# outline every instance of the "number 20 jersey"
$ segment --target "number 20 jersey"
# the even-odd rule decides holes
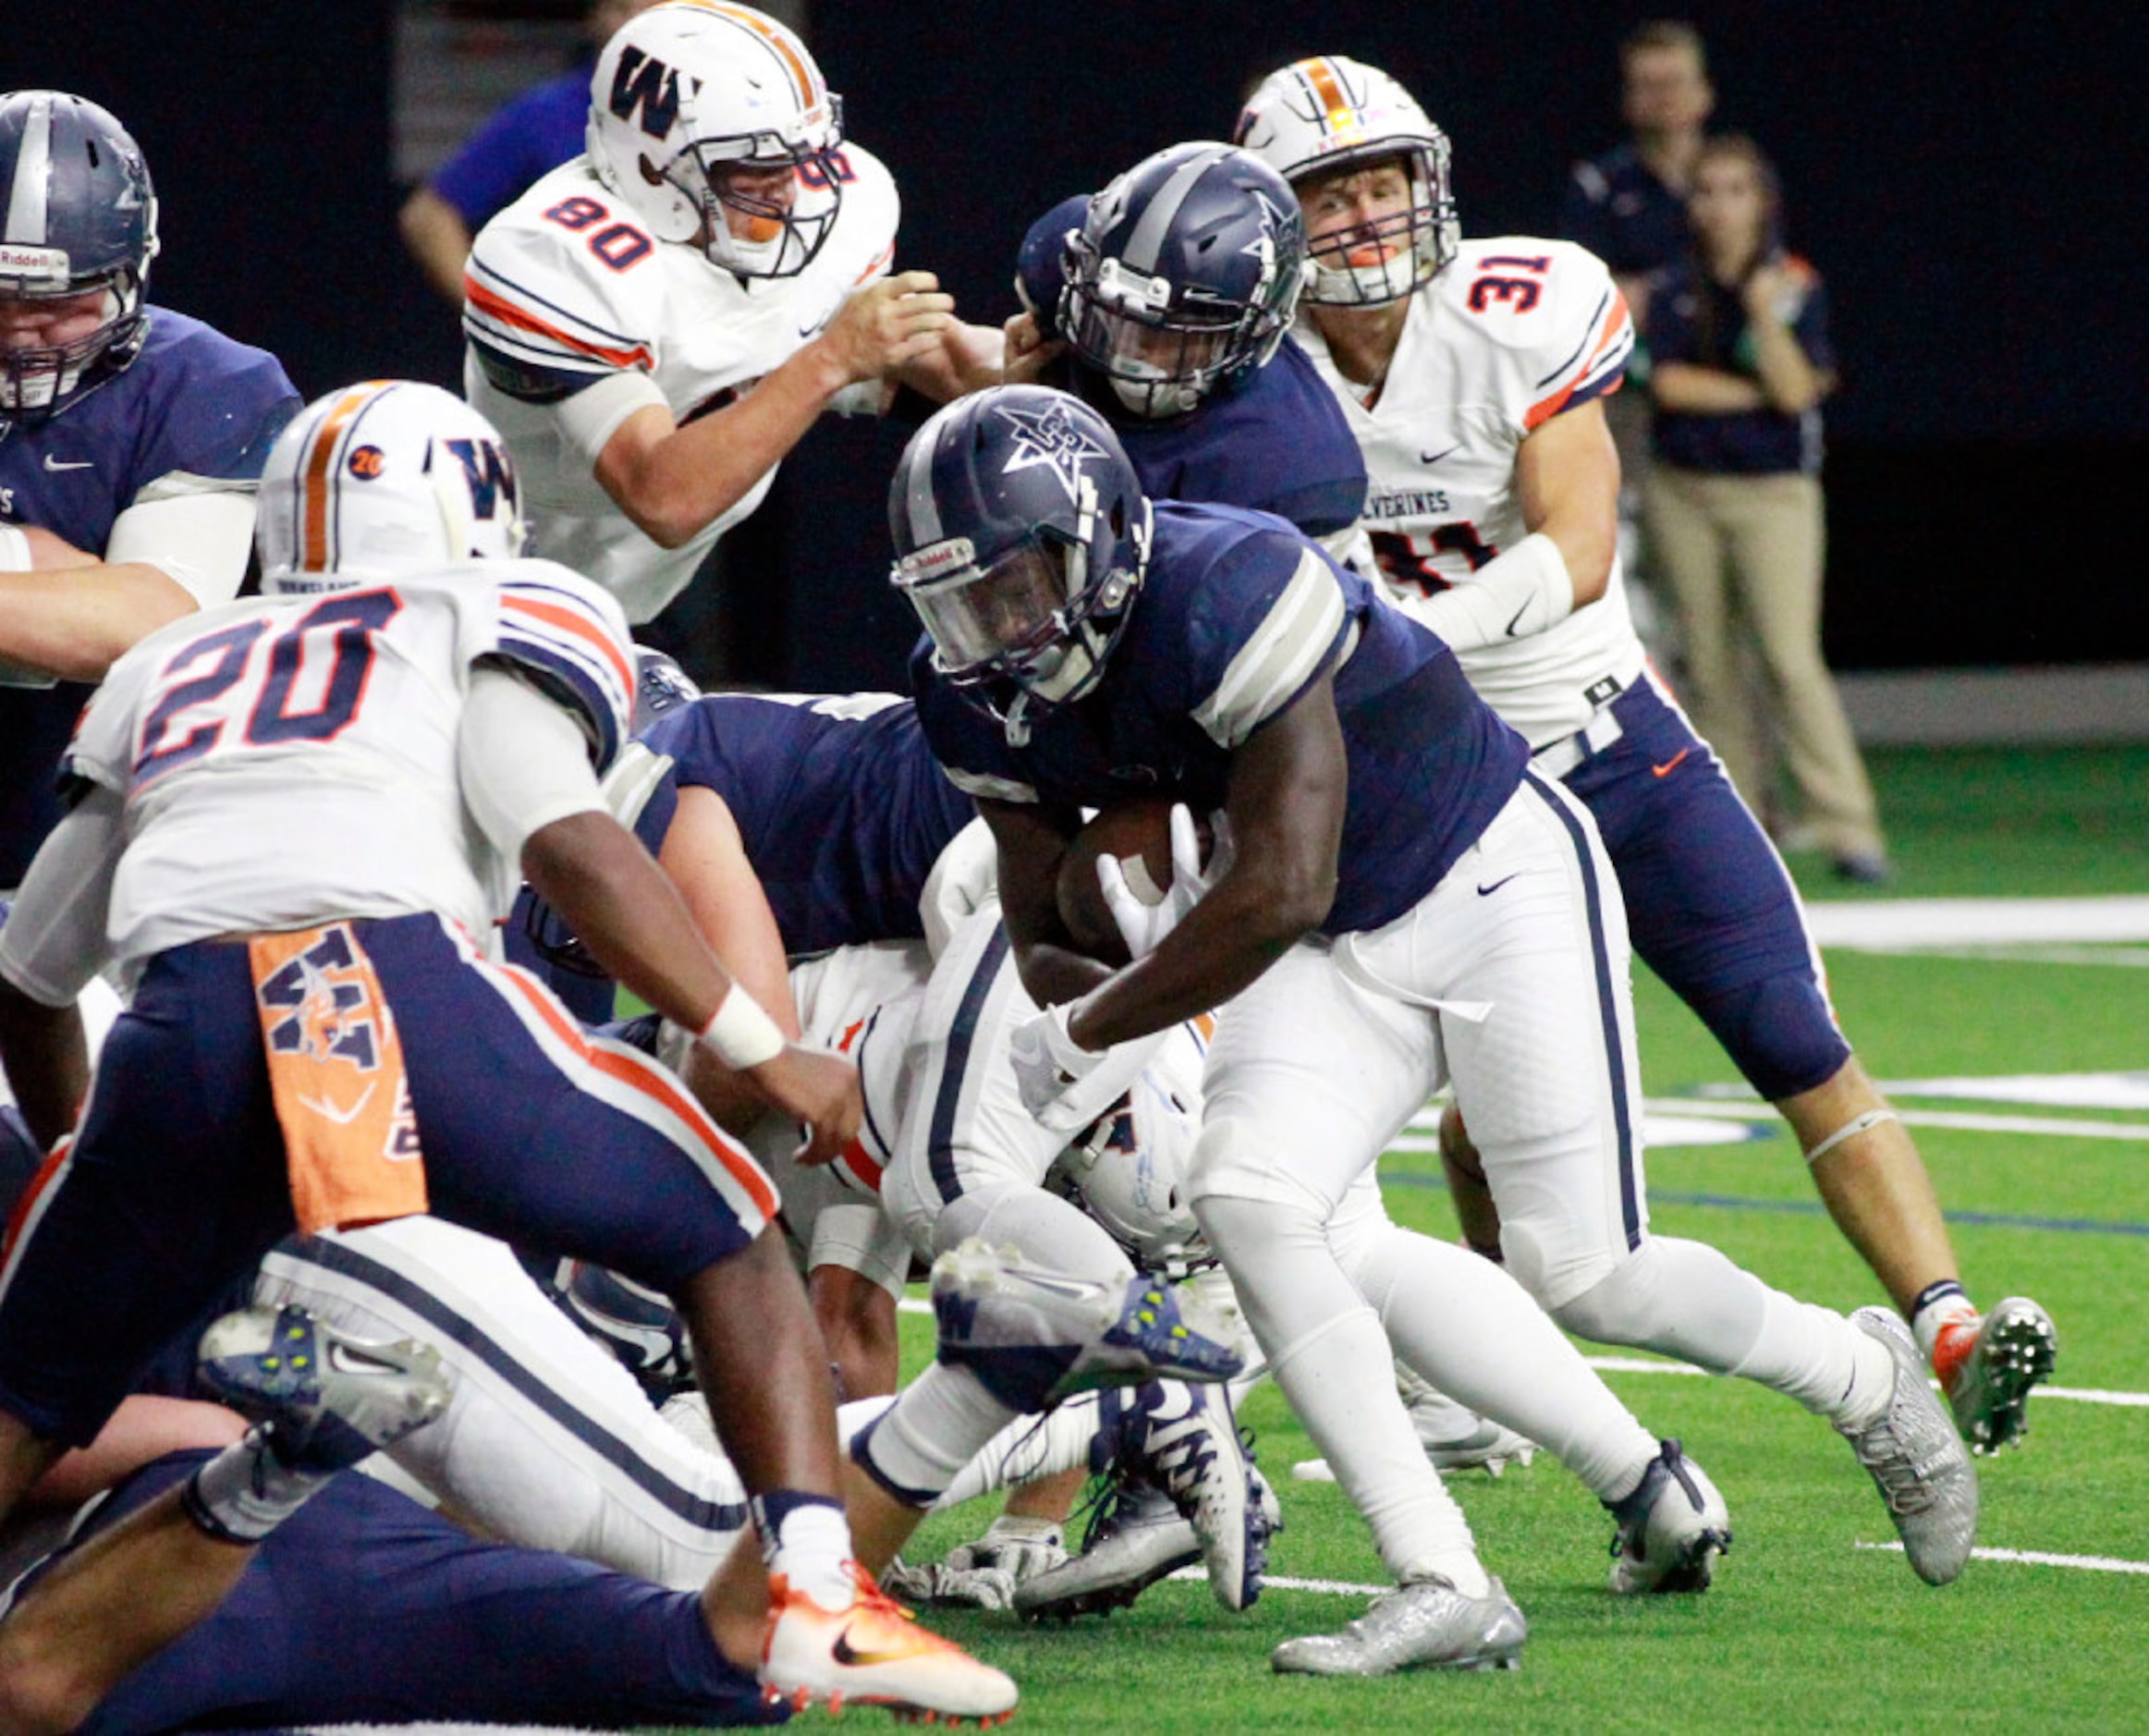
[[[651,620],[686,584],[722,532],[758,507],[776,473],[772,465],[733,507],[678,549],[665,550],[631,523],[596,480],[591,461],[563,436],[556,406],[606,375],[639,368],[660,389],[678,424],[726,407],[821,333],[853,288],[886,273],[892,259],[900,202],[888,171],[857,145],[845,145],[836,165],[844,195],[835,227],[817,257],[794,277],[741,279],[712,263],[696,245],[653,240],[633,211],[604,186],[584,156],[547,175],[480,232],[465,273],[466,397],[506,437],[521,478],[537,553],[590,575],[616,594],[632,622]]]
[[[1626,304],[1602,262],[1571,243],[1510,237],[1464,242],[1456,259],[1430,284],[1414,293],[1395,355],[1372,409],[1341,373],[1304,310],[1294,331],[1339,399],[1365,458],[1370,483],[1362,524],[1388,598],[1404,608],[1459,583],[1528,534],[1515,473],[1521,441],[1554,416],[1618,389],[1635,336]],[[1607,593],[1545,633],[1458,654],[1478,693],[1535,749],[1582,727],[1598,704],[1638,679],[1645,658],[1628,609],[1621,568],[1615,557]]]
[[[626,737],[633,682],[631,653],[617,604],[585,581],[545,561],[489,561],[324,596],[247,600],[185,618],[145,640],[116,664],[92,702],[64,763],[69,776],[124,796],[126,841],[110,901],[107,938],[123,965],[205,936],[296,928],[341,917],[440,912],[483,942],[519,875],[487,842],[462,801],[457,747],[472,666],[482,662],[506,663],[568,710],[586,731],[600,773]]]

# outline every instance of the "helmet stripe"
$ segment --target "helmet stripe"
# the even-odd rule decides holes
[[[335,464],[335,448],[347,425],[365,405],[385,389],[382,382],[369,382],[349,391],[335,403],[319,423],[299,469],[299,493],[304,507],[299,571],[329,571],[333,561],[331,505],[338,476]]]
[[[936,438],[913,440],[909,454],[909,470],[905,481],[905,499],[912,549],[925,548],[943,540],[944,533],[933,486],[934,459],[939,442]]]
[[[1299,68],[1325,112],[1323,118],[1324,130],[1332,133],[1343,130],[1352,123],[1354,108],[1334,67],[1325,56],[1299,63]]]
[[[825,104],[825,94],[813,65],[800,55],[789,38],[789,32],[763,15],[746,8],[723,4],[718,0],[710,8],[758,36],[785,65],[801,106],[810,110]]]
[[[4,238],[6,242],[38,246],[46,245],[51,158],[52,93],[42,92],[33,95],[25,121],[8,199]]]
[[[1126,242],[1122,254],[1125,265],[1150,274],[1157,271],[1159,255],[1178,213],[1198,180],[1215,164],[1221,153],[1212,151],[1193,154],[1180,164],[1153,197]]]

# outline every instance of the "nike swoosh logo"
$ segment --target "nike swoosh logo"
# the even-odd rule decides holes
[[[1506,626],[1505,636],[1511,639],[1519,636],[1516,630],[1525,615],[1529,613],[1531,604],[1526,602]]]
[[[46,471],[52,472],[65,471],[93,468],[95,460],[66,461],[59,460],[53,455],[48,453],[44,457],[43,463]]]
[[[1666,776],[1686,759],[1691,752],[1691,747],[1682,750],[1669,761],[1661,764],[1652,764],[1653,775],[1660,778]]]
[[[337,1125],[349,1125],[365,1107],[372,1094],[374,1087],[370,1083],[357,1101],[348,1110],[340,1109],[329,1099],[300,1096],[299,1102]]]
[[[1459,442],[1437,453],[1421,452],[1419,456],[1420,462],[1426,465],[1433,465],[1459,449]]]
[[[843,1667],[869,1667],[888,1662],[900,1661],[909,1653],[898,1651],[877,1652],[855,1650],[849,1644],[849,1636],[850,1629],[847,1627],[837,1637],[831,1649],[831,1656],[836,1664]]]
[[[1487,886],[1480,885],[1477,888],[1478,895],[1482,897],[1490,896],[1520,874],[1520,871],[1517,871]]]

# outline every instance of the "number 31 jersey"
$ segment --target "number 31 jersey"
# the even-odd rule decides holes
[[[887,272],[900,209],[887,170],[861,148],[846,144],[834,159],[843,201],[826,244],[803,271],[790,277],[741,279],[711,263],[697,245],[653,240],[634,213],[604,186],[583,156],[547,175],[480,232],[465,274],[466,397],[506,437],[522,480],[537,552],[595,579],[618,597],[631,622],[649,621],[685,587],[719,535],[759,506],[776,472],[772,465],[731,508],[678,549],[664,549],[630,521],[596,481],[592,461],[563,435],[559,403],[600,379],[633,368],[647,373],[681,425],[731,403],[824,330],[852,289]]]
[[[250,599],[187,617],[143,641],[116,665],[92,701],[64,762],[67,776],[124,797],[126,842],[109,902],[108,942],[123,965],[204,936],[297,928],[342,917],[440,912],[483,942],[519,875],[487,842],[462,801],[457,747],[472,666],[504,662],[568,709],[586,731],[599,773],[625,738],[634,676],[626,627],[614,602],[585,581],[545,561],[492,561],[320,597]]]
[[[1515,474],[1521,441],[1554,416],[1618,389],[1635,337],[1627,306],[1601,261],[1569,242],[1510,237],[1469,241],[1434,282],[1415,293],[1392,361],[1373,408],[1341,373],[1305,310],[1294,331],[1341,402],[1363,454],[1370,483],[1362,524],[1388,598],[1404,609],[1459,583],[1528,534]],[[1616,557],[1606,594],[1545,633],[1458,654],[1479,693],[1535,748],[1584,727],[1595,707],[1638,679],[1645,657],[1628,611],[1621,571]]]

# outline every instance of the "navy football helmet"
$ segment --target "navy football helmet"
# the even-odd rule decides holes
[[[1255,155],[1223,143],[1205,141],[1169,146],[1121,175],[1091,200],[1081,229],[1067,240],[1065,293],[1057,324],[1081,362],[1105,377],[1126,410],[1145,420],[1183,414],[1269,361],[1294,316],[1304,274],[1304,236],[1298,201],[1283,177]]]
[[[890,496],[891,528],[897,555],[891,581],[914,605],[935,645],[934,666],[1003,718],[1016,740],[1027,705],[1068,703],[1093,690],[1123,628],[1148,564],[1152,516],[1138,476],[1105,419],[1077,397],[1046,387],[998,386],[942,408],[911,439],[897,468]],[[989,689],[994,683],[1020,690],[1006,710]]]
[[[147,166],[134,141],[113,116],[93,103],[65,92],[34,89],[0,95],[0,297],[28,300],[56,300],[103,291],[102,317],[94,331],[67,342],[7,349],[0,359],[0,416],[38,419],[61,411],[132,362],[146,335],[145,289],[149,263],[157,251],[156,204]]]
[[[638,736],[659,717],[702,697],[702,691],[672,656],[653,647],[638,643],[635,647],[637,681],[629,732]]]

